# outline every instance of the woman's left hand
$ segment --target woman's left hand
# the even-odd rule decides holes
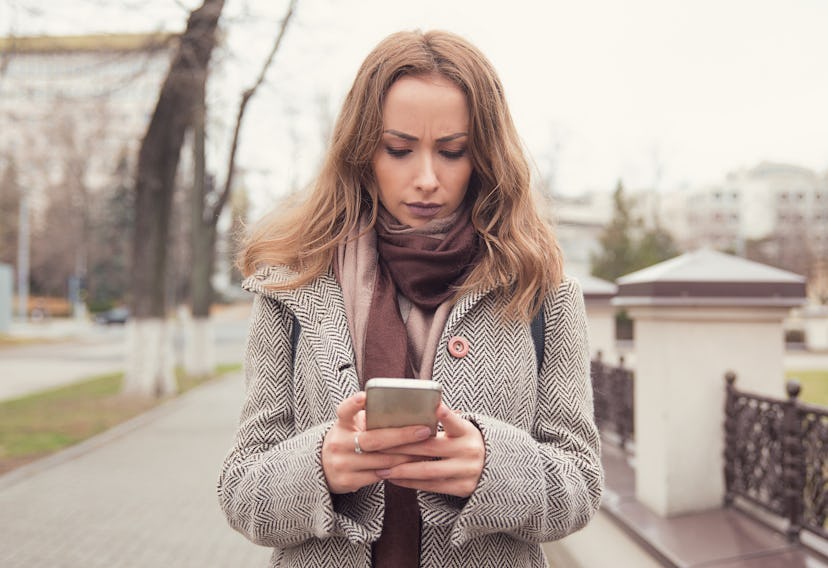
[[[388,469],[375,471],[378,476],[400,486],[425,491],[467,497],[471,495],[476,488],[483,469],[485,454],[485,445],[480,431],[470,422],[460,417],[442,403],[438,410],[438,420],[443,424],[443,431],[426,441],[390,448],[387,453],[421,456],[424,460],[401,464]]]

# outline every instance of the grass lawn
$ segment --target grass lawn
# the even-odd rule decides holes
[[[795,378],[800,382],[801,388],[799,399],[804,402],[821,405],[828,407],[828,371],[824,370],[794,370],[786,372],[786,380]]]
[[[8,401],[0,402],[0,474],[79,442],[129,419],[159,404],[165,400],[141,397],[128,397],[120,394],[123,378],[123,373],[93,377],[80,382]],[[179,395],[219,375],[240,369],[240,365],[218,366],[213,376],[204,378],[187,377],[178,372]]]

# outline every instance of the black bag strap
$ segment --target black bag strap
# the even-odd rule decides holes
[[[292,335],[291,339],[293,363],[295,369],[295,363],[297,347],[301,330],[301,326],[297,318],[294,313],[292,324]]]
[[[538,373],[539,373],[543,363],[544,355],[545,316],[543,308],[542,306],[541,308],[533,319],[530,324],[530,329],[535,349]]]

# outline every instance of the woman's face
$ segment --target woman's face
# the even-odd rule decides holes
[[[469,134],[469,110],[465,95],[457,86],[442,76],[434,74],[419,76],[403,76],[391,86],[384,101],[382,140],[373,157],[372,164],[379,191],[379,201],[399,222],[414,227],[419,227],[431,220],[446,217],[455,211],[463,201],[472,171],[471,159],[468,152]]]

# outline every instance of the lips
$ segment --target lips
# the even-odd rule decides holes
[[[425,218],[433,217],[438,213],[441,208],[441,205],[433,203],[426,203],[416,202],[414,203],[405,203],[406,207],[413,216]]]

